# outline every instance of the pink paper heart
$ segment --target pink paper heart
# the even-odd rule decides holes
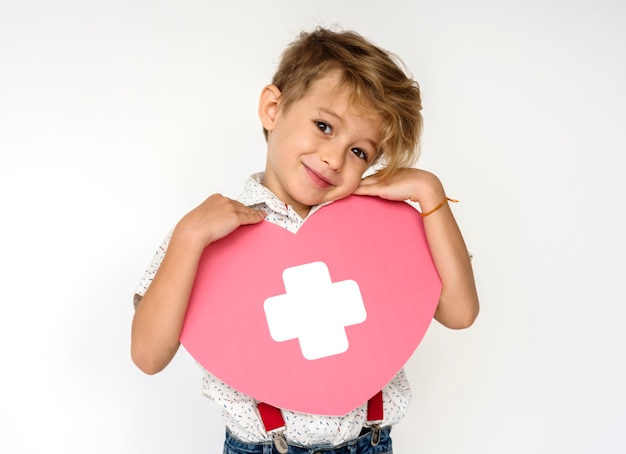
[[[423,337],[433,317],[441,291],[441,285],[425,237],[422,219],[414,208],[404,202],[392,202],[373,197],[351,196],[323,207],[309,218],[295,235],[280,227],[267,222],[243,227],[206,248],[200,261],[181,337],[182,344],[199,363],[221,380],[243,393],[280,408],[318,415],[343,415],[357,407],[386,385],[408,360]],[[338,331],[328,327],[326,320],[333,321],[347,296],[330,303],[326,296],[315,299],[322,288],[336,289],[313,283],[303,297],[318,302],[304,312],[284,302],[296,301],[291,293],[288,299],[281,299],[286,292],[283,272],[294,267],[320,262],[326,265],[333,283],[355,282],[345,285],[349,296],[354,294],[357,285],[366,314],[344,328],[348,346],[344,351],[312,359],[305,358],[304,339],[275,341],[271,336],[266,307],[292,308],[299,322],[277,324],[289,331],[293,327],[307,327],[309,343],[316,349],[316,332],[320,340],[330,339]],[[280,306],[271,306],[266,301],[280,302]],[[302,323],[303,316],[312,322]]]

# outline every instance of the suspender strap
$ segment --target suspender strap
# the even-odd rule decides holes
[[[372,429],[371,444],[374,447],[378,445],[380,441],[380,424],[382,423],[384,414],[382,390],[381,390],[372,397],[368,402],[367,425]]]
[[[377,422],[382,422],[384,415],[383,402],[382,389],[368,401],[368,408],[367,419],[368,423],[373,424]]]
[[[284,454],[288,452],[288,447],[284,435],[286,429],[286,425],[280,409],[263,402],[258,402],[257,406],[262,422],[268,435],[272,436],[275,445],[279,453]],[[372,438],[371,442],[372,446],[378,445],[380,438],[380,424],[383,420],[384,414],[382,391],[378,391],[368,402],[367,413],[367,426],[371,427],[372,431]]]
[[[257,405],[263,424],[267,433],[269,434],[274,431],[278,429],[284,429],[286,428],[284,420],[281,413],[280,409],[260,401]]]
[[[288,451],[288,446],[284,434],[286,427],[285,422],[280,409],[268,404],[262,402],[258,402],[257,406],[261,419],[266,431],[272,438],[277,451],[281,454],[286,454]]]

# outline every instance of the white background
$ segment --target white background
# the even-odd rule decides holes
[[[626,315],[623,158],[626,117],[626,8],[620,0],[561,1],[275,1],[4,1],[0,5],[0,348],[2,362],[0,380],[0,453],[221,453],[223,430],[216,405],[200,395],[201,371],[183,349],[164,373],[149,377],[134,367],[128,354],[133,290],[162,237],[182,215],[215,191],[235,198],[247,175],[263,167],[265,147],[255,109],[260,89],[271,79],[282,49],[303,28],[338,25],[355,30],[400,55],[421,85],[424,98],[425,132],[420,166],[436,172],[459,203],[453,207],[471,250],[483,308],[472,329],[455,332],[434,324],[406,368],[415,392],[409,415],[394,430],[396,453],[625,453],[624,322]]]

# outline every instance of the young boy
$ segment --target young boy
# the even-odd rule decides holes
[[[407,76],[390,55],[354,32],[335,32],[319,28],[310,33],[304,33],[286,49],[272,83],[262,90],[258,111],[267,141],[266,171],[254,175],[248,180],[238,201],[214,194],[180,220],[151,263],[135,295],[136,312],[133,319],[131,352],[133,361],[144,373],[153,374],[165,368],[177,351],[183,323],[200,256],[207,245],[229,234],[242,225],[260,222],[264,219],[294,232],[323,204],[354,194],[418,202],[422,211],[427,240],[442,283],[442,292],[434,318],[445,326],[456,329],[471,326],[478,312],[478,301],[468,252],[451,211],[441,182],[431,173],[410,167],[416,158],[422,123],[420,91],[416,82]],[[392,452],[388,429],[404,416],[410,397],[410,389],[404,373],[400,371],[383,390],[384,416],[379,444],[373,448],[366,422],[366,403],[342,417],[322,417],[283,410],[289,452]],[[204,393],[221,406],[227,431],[224,453],[273,452],[272,442],[259,417],[255,400],[231,388],[206,371],[203,386]],[[381,169],[363,180],[363,173],[375,164]]]

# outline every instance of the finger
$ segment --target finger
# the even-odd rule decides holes
[[[262,210],[258,210],[246,207],[246,210],[242,214],[242,219],[241,221],[242,225],[247,224],[254,224],[263,221],[266,215],[266,212]]]
[[[379,187],[374,183],[371,184],[361,185],[357,187],[355,191],[354,192],[355,195],[366,195],[375,196],[379,194]]]
[[[379,178],[374,174],[362,179],[360,183],[360,185],[365,186],[375,184],[379,182]]]

